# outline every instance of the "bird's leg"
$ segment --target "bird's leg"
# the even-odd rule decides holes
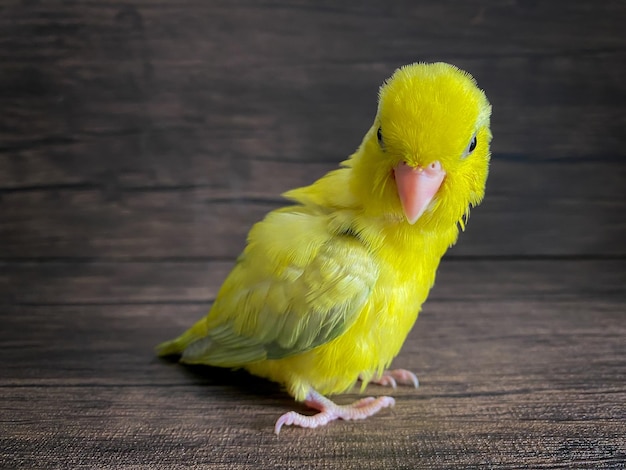
[[[398,383],[405,385],[412,385],[417,389],[419,386],[419,382],[417,376],[413,372],[403,369],[386,370],[380,377],[372,379],[370,382],[384,386],[390,386],[394,389],[397,388]]]
[[[309,428],[314,428],[325,425],[332,421],[337,419],[352,420],[364,419],[375,414],[382,409],[394,405],[396,401],[392,398],[387,396],[378,397],[380,398],[369,397],[361,399],[349,405],[338,405],[312,389],[308,394],[305,400],[306,405],[319,411],[316,415],[306,416],[293,411],[287,413],[281,416],[277,421],[275,425],[275,432],[278,436],[283,425],[294,425]]]

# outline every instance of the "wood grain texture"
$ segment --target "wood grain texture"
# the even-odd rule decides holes
[[[4,263],[0,265],[0,305],[37,306],[72,306],[107,305],[192,304],[197,306],[199,317],[214,299],[221,284],[235,261],[215,261],[113,262],[91,261],[79,262],[71,261]],[[531,260],[523,258],[516,260],[494,260],[444,258],[438,271],[435,285],[431,291],[430,298],[440,301],[451,300],[497,299],[502,298],[519,301],[529,298],[568,301],[590,298],[623,299],[626,294],[626,261],[621,259],[589,260],[556,259],[552,260]],[[465,288],[466,282],[477,276],[490,276],[493,269],[499,274],[498,282],[490,282],[478,289]],[[545,287],[539,282],[529,282],[538,270],[542,279],[547,281]]]
[[[338,422],[318,430],[284,429],[279,439],[271,432],[275,418],[289,409],[299,409],[277,386],[244,374],[208,368],[185,368],[153,357],[154,344],[179,332],[202,313],[203,306],[167,302],[178,294],[164,292],[159,303],[107,305],[106,298],[89,305],[21,305],[7,308],[0,343],[3,354],[0,379],[0,419],[6,428],[0,437],[0,457],[7,467],[52,468],[71,466],[153,468],[341,468],[621,468],[626,460],[626,359],[623,286],[626,266],[622,261],[603,262],[573,261],[558,269],[561,261],[451,262],[442,272],[439,282],[395,364],[415,370],[421,378],[420,390],[401,388],[394,392],[397,407],[364,422]],[[99,291],[98,285],[81,275],[65,278],[67,292]],[[197,270],[183,264],[178,271],[183,279],[196,276]],[[583,282],[584,274],[599,281],[595,287]],[[355,399],[354,393],[337,398],[341,403]],[[378,394],[389,392],[373,385],[368,392]],[[125,284],[110,272],[111,283]]]
[[[279,194],[297,184],[307,184],[330,168],[323,165],[280,164],[257,162],[250,168],[248,181],[232,179],[227,183],[215,176],[222,184],[193,187],[138,187],[122,189],[115,185],[42,188],[0,193],[0,203],[4,207],[3,228],[0,238],[3,259],[64,257],[125,259],[131,257],[167,258],[176,257],[212,257],[235,258],[243,248],[248,229],[269,211],[289,202],[279,199]],[[468,228],[452,255],[609,255],[626,256],[626,198],[622,197],[625,190],[626,166],[604,162],[563,164],[546,162],[530,165],[519,162],[493,163],[485,202],[473,211]]]
[[[65,1],[7,0],[0,9],[0,468],[415,469],[626,468],[626,134],[626,6],[623,1],[408,1],[379,2],[200,0]],[[336,422],[319,430],[284,429],[279,439],[271,431],[277,416],[291,409],[305,411],[275,385],[242,373],[209,368],[188,368],[154,358],[153,345],[180,332],[205,313],[243,245],[250,225],[282,203],[281,192],[314,181],[355,150],[374,117],[378,86],[397,66],[419,60],[452,62],[474,74],[493,104],[493,158],[485,203],[473,212],[467,231],[442,262],[436,284],[395,365],[416,371],[422,387],[394,391],[396,407],[362,422]],[[336,398],[343,404],[356,399],[357,391]],[[374,386],[367,392],[378,395],[390,391]]]
[[[201,2],[88,2],[80,4],[56,2],[8,4],[3,10],[0,33],[3,67],[0,73],[0,211],[18,210],[17,219],[8,217],[1,233],[2,258],[68,256],[237,256],[249,226],[275,205],[281,191],[308,183],[346,158],[358,145],[374,116],[377,87],[397,65],[418,60],[449,60],[473,72],[493,103],[494,158],[487,202],[468,235],[472,241],[458,248],[458,254],[623,254],[626,167],[624,55],[626,40],[620,32],[625,13],[621,2],[603,2],[602,10],[581,2],[539,2],[423,3],[399,2],[388,8],[369,2],[351,8],[295,2],[285,4]],[[62,219],[74,229],[58,233]]]

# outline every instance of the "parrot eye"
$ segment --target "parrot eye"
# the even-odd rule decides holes
[[[471,140],[465,152],[464,153],[462,158],[465,158],[474,151],[477,145],[477,139],[476,135],[474,135]]]
[[[385,148],[382,134],[382,130],[380,126],[377,131],[377,137],[379,145],[383,151]]]

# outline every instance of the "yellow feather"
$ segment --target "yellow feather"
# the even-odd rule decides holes
[[[460,226],[464,230],[470,207],[481,203],[488,171],[490,132],[489,128],[490,104],[471,76],[451,65],[417,63],[400,68],[381,88],[377,115],[358,150],[339,168],[307,187],[284,193],[295,204],[272,212],[251,229],[245,250],[224,283],[210,312],[180,337],[158,346],[159,355],[182,354],[182,361],[229,367],[242,367],[254,374],[283,384],[297,400],[304,400],[312,389],[325,395],[346,392],[361,378],[365,384],[382,373],[398,353],[433,284],[440,259],[457,238]],[[392,170],[402,161],[414,167],[426,166],[435,160],[445,168],[445,179],[424,213],[411,225],[406,221]],[[476,148],[467,147],[476,136]]]

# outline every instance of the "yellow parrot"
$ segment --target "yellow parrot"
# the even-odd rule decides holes
[[[311,417],[291,411],[279,417],[274,428],[277,435],[284,424],[313,428],[337,419],[363,419],[395,403],[392,397],[364,398],[350,405],[337,405],[326,396],[347,391],[360,380],[363,390],[369,382],[395,387],[397,383],[418,386],[417,376],[406,370],[388,370],[413,325],[435,279],[436,269],[445,251],[456,242],[460,228],[464,230],[470,208],[480,203],[484,194],[490,157],[490,104],[471,75],[448,63],[416,63],[399,68],[380,88],[377,116],[357,151],[338,168],[310,185],[283,194],[294,204],[273,211],[251,228],[246,247],[220,289],[210,312],[179,337],[157,346],[158,355],[181,355],[181,362],[240,369],[282,384],[293,397],[319,412]]]

